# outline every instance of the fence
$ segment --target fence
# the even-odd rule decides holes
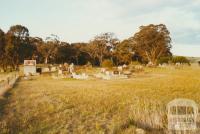
[[[8,89],[12,88],[19,77],[19,76],[16,72],[15,74],[11,74],[11,75],[5,77],[4,80],[0,81],[0,96],[4,94]]]

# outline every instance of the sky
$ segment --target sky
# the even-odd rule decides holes
[[[172,40],[172,51],[174,55],[178,55],[200,57],[200,0],[0,0],[0,28],[5,32],[13,25],[20,24],[25,26],[29,29],[30,35],[45,38],[51,34],[55,34],[59,36],[61,40],[71,43],[74,42],[87,42],[97,35],[106,32],[113,32],[121,40],[131,37],[138,31],[141,25],[156,24],[165,24],[170,32]]]

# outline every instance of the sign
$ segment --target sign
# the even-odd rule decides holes
[[[36,66],[36,60],[24,60],[24,66]]]

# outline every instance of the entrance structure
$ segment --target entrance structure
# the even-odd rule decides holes
[[[24,75],[36,74],[36,60],[24,60]]]

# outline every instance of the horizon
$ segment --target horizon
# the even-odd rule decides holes
[[[24,0],[16,1],[18,0],[9,1],[3,0],[0,6],[1,10],[0,15],[1,22],[0,23],[0,28],[6,33],[10,26],[18,24],[25,26],[29,29],[30,36],[35,36],[43,38],[43,39],[51,34],[55,34],[59,36],[61,40],[71,43],[76,42],[87,42],[100,33],[109,32],[113,32],[121,40],[127,39],[135,34],[139,30],[139,26],[151,24],[159,24],[161,23],[166,25],[171,34],[172,42],[172,52],[174,55],[178,55],[194,57],[200,57],[200,33],[200,17],[198,17],[198,5],[200,4],[200,0],[193,0],[189,1],[183,0],[174,1],[158,0],[144,1],[146,0],[136,1],[127,1],[127,3],[121,0],[107,0],[99,1],[98,4],[92,0],[83,1],[79,0],[72,1],[68,0],[50,1],[45,0],[41,1],[37,0]]]

